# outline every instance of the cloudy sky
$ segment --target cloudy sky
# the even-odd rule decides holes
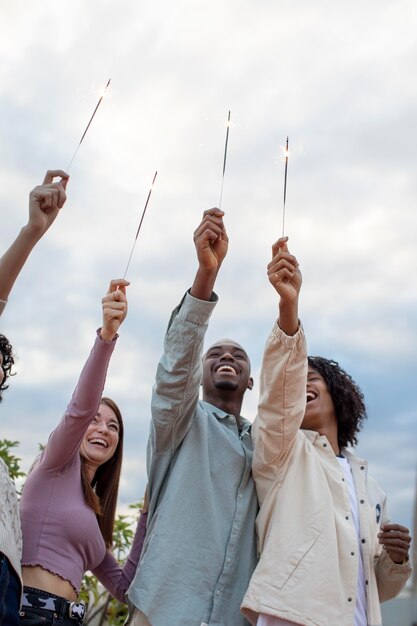
[[[1,331],[11,339],[17,354],[17,372],[1,408],[2,437],[20,440],[19,452],[26,470],[63,412],[100,323],[101,300],[110,279],[123,275],[140,215],[155,169],[159,176],[129,271],[129,311],[111,364],[106,392],[119,403],[126,423],[127,444],[120,498],[121,508],[140,497],[146,484],[145,457],[151,387],[169,313],[192,282],[196,264],[192,235],[204,210],[219,204],[226,112],[232,110],[232,123],[222,205],[231,243],[216,289],[221,299],[211,321],[207,341],[230,335],[248,348],[257,381],[264,342],[277,313],[276,295],[265,276],[272,242],[281,234],[284,165],[281,152],[287,134],[290,138],[286,231],[304,274],[301,311],[311,353],[336,358],[363,387],[370,417],[360,439],[359,453],[370,460],[371,471],[388,493],[392,518],[411,526],[417,466],[416,352],[417,342],[416,238],[417,228],[417,80],[417,4],[412,0],[329,1],[239,0],[105,1],[3,0],[0,10],[0,249],[5,250],[26,220],[28,191],[42,180],[45,169],[66,168],[98,99],[98,92],[111,76],[112,84],[71,168],[67,204],[21,274],[1,322]],[[257,387],[245,400],[244,413],[252,420],[256,414]]]

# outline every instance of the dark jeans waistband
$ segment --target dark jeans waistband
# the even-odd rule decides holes
[[[33,608],[31,609],[50,611],[56,613],[61,617],[72,619],[76,623],[82,623],[86,613],[86,605],[82,602],[71,602],[64,598],[42,590],[30,587],[24,586],[23,591],[22,608]]]

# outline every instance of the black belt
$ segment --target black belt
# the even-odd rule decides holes
[[[83,602],[71,602],[66,599],[42,590],[25,586],[23,590],[22,607],[38,609],[50,611],[59,615],[82,623],[86,615],[86,604]]]

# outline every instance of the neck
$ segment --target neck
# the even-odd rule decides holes
[[[88,479],[91,485],[92,481],[93,482],[97,468],[98,467],[94,464],[90,464],[92,463],[88,460],[85,460],[85,467],[87,474]]]
[[[208,403],[212,404],[226,413],[233,415],[236,419],[239,425],[239,421],[242,404],[242,398],[230,397],[226,389],[223,394],[212,394],[214,395],[203,393],[203,400]]]

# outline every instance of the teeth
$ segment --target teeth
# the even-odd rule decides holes
[[[234,368],[232,366],[228,365],[221,365],[217,370],[217,372],[225,372],[225,371],[234,373],[235,374],[236,372]]]
[[[315,399],[316,397],[316,395],[312,392],[307,392],[306,397],[307,398],[307,402],[308,402]]]
[[[107,447],[107,445],[106,441],[100,438],[96,438],[91,440],[88,442],[93,444],[96,443],[97,443],[102,445],[106,447]]]

